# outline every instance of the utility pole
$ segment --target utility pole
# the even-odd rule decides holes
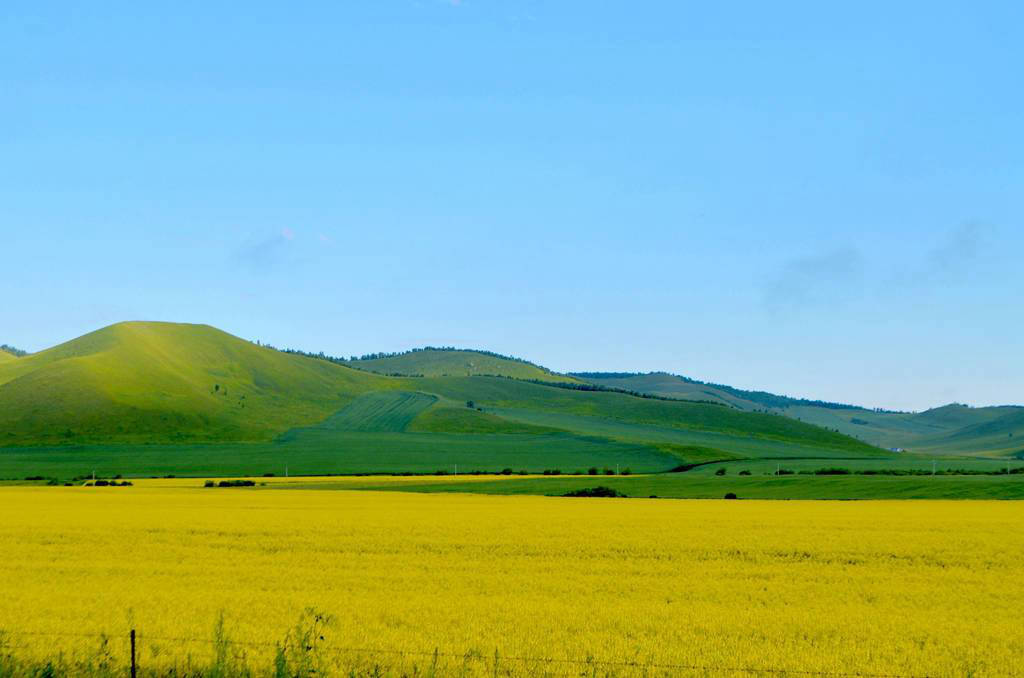
[[[288,465],[286,462],[285,469],[285,476],[286,478],[289,477],[289,472]]]
[[[457,477],[458,472],[457,463],[454,466],[454,475]]]
[[[933,462],[932,476],[935,476],[936,474],[936,463],[934,459]]]

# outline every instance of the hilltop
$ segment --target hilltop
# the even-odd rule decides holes
[[[42,442],[123,440],[138,441],[202,440],[263,440],[288,427],[318,422],[359,393],[382,386],[380,377],[321,361],[311,360],[260,347],[209,326],[165,323],[129,322],[107,327],[50,349],[0,364],[0,432],[4,444],[37,444]]]
[[[501,376],[527,380],[570,383],[580,383],[577,379],[570,376],[558,374],[526,360],[486,351],[445,347],[425,347],[403,352],[387,354],[373,354],[349,360],[347,364],[358,369],[396,376],[446,377],[451,376]]]

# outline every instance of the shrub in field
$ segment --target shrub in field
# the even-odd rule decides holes
[[[730,500],[734,500],[738,498],[736,494],[732,492],[728,492],[724,497],[724,499]]]
[[[204,483],[204,487],[209,488],[215,487],[217,483],[213,480],[206,480]]]
[[[226,480],[218,482],[217,487],[225,488],[228,487],[248,487],[255,486],[255,481],[249,480]]]
[[[740,471],[738,475],[743,476],[750,476],[751,472],[745,469]]]
[[[590,467],[588,470],[588,474],[591,475],[597,475],[599,470],[595,467]]]
[[[718,476],[722,476],[726,475],[726,468],[724,467],[720,467],[715,471],[715,475]]]
[[[622,475],[631,475],[631,470],[629,467],[625,467],[627,468],[622,469],[621,474]]]
[[[814,471],[814,475],[847,475],[851,474],[851,470],[844,468],[831,467],[827,468],[821,468]]]
[[[628,496],[614,489],[604,486],[598,486],[593,488],[585,488],[568,492],[562,495],[568,497],[624,497]]]

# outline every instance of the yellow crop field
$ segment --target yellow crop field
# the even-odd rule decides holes
[[[955,676],[1013,676],[1024,652],[1019,620],[1024,601],[1024,504],[1009,502],[791,502],[583,499],[275,489],[204,489],[179,481],[122,488],[0,487],[0,675],[48,669],[51,675],[128,675],[129,629],[136,629],[139,675],[445,675],[659,675],[859,674]]]

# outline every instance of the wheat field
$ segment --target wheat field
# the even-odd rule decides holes
[[[139,675],[535,675],[805,675],[813,673],[956,676],[1013,676],[1024,647],[1017,622],[1024,603],[1024,505],[1012,502],[791,502],[586,499],[274,489],[201,489],[201,481],[141,482],[129,488],[0,487],[0,674],[127,675],[129,629],[137,630]]]

